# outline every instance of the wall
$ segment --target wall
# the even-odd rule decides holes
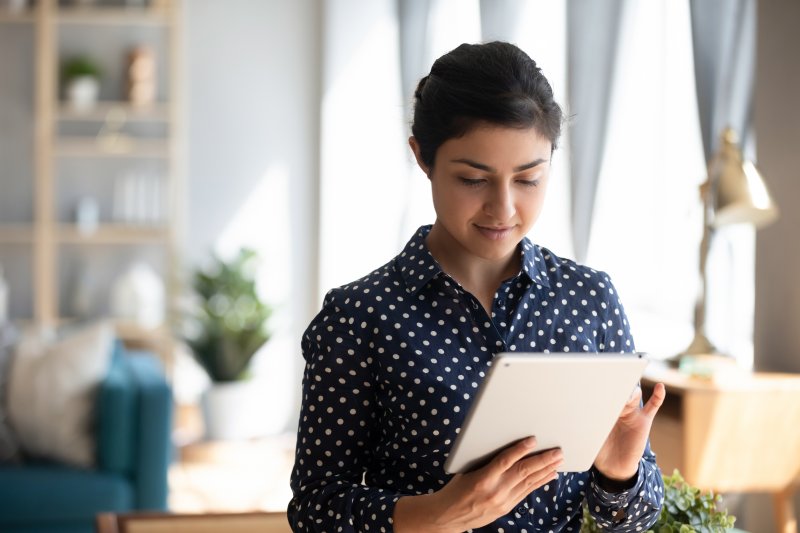
[[[800,210],[796,204],[800,199],[800,150],[800,106],[796,103],[800,91],[800,63],[791,51],[800,49],[800,35],[795,27],[800,15],[800,3],[763,0],[758,3],[758,44],[755,113],[758,165],[781,211],[781,217],[775,224],[758,232],[757,239],[755,325],[755,363],[757,369],[771,371],[800,372],[800,284],[797,280],[800,272],[800,238],[797,233],[800,223]],[[766,495],[750,496],[744,510],[742,527],[751,531],[774,531],[772,503]],[[795,496],[795,507],[800,510],[800,495]]]
[[[793,2],[759,1],[758,56],[755,119],[758,148],[758,164],[781,210],[781,216],[777,223],[759,232],[757,245],[755,346],[757,365],[766,370],[800,372],[800,284],[797,279],[800,268],[800,238],[797,233],[800,223],[800,210],[796,204],[800,199],[800,153],[797,148],[800,143],[800,108],[796,100],[800,92],[800,62],[788,51],[800,49],[800,37],[793,22],[800,18],[800,3]]]
[[[275,335],[257,361],[265,377],[269,404],[295,406],[269,423],[271,432],[293,425],[299,408],[300,362],[299,338],[317,308],[317,250],[319,149],[320,53],[320,3],[316,0],[286,2],[282,0],[193,0],[185,2],[185,83],[187,127],[186,211],[184,249],[187,266],[204,264],[213,249],[224,255],[245,244],[261,251],[265,270],[266,299],[279,309],[272,328]]]

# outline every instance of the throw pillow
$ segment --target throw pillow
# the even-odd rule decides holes
[[[21,463],[20,447],[16,437],[9,423],[7,412],[7,395],[9,375],[13,352],[15,348],[17,336],[16,330],[9,324],[0,324],[0,463]]]
[[[80,467],[92,467],[95,462],[95,444],[93,432],[94,399],[98,386],[107,373],[112,352],[113,328],[108,322],[100,322],[47,345],[39,346],[35,343],[21,343],[12,365],[9,386],[9,416],[25,454],[44,457]]]

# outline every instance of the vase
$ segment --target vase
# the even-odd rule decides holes
[[[78,76],[69,81],[66,88],[66,98],[72,108],[79,111],[84,111],[92,109],[97,102],[99,91],[99,83],[96,77],[90,76]]]
[[[267,433],[265,424],[264,413],[265,397],[264,390],[258,380],[251,379],[221,383],[212,383],[210,387],[204,391],[201,397],[201,404],[207,439],[212,440],[227,440],[246,439],[263,436]]]

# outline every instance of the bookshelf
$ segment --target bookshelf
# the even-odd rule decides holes
[[[176,247],[179,237],[182,181],[181,146],[182,119],[178,102],[181,89],[180,0],[152,0],[131,6],[120,0],[115,3],[98,0],[88,5],[62,0],[36,0],[23,10],[0,9],[0,25],[29,28],[34,45],[30,52],[33,75],[32,202],[32,220],[0,220],[0,261],[22,247],[30,268],[32,298],[29,316],[12,311],[11,318],[50,328],[73,319],[65,296],[66,272],[82,268],[124,269],[124,262],[140,256],[160,258],[157,268],[166,286],[166,314],[168,323],[178,289],[179,269]],[[115,73],[110,82],[101,81],[100,101],[87,109],[76,109],[64,102],[58,76],[65,57],[79,49],[86,55],[98,55],[105,70]],[[129,102],[123,84],[128,52],[132,43],[151,47],[156,56],[158,81],[154,102],[143,105]],[[142,202],[158,201],[160,211],[145,220],[121,217],[117,204],[120,194],[109,194],[110,182],[122,180],[127,173],[143,171],[150,172],[156,193]],[[164,340],[169,337],[169,327],[143,328],[121,320],[117,322],[118,335],[127,342],[144,345],[152,341],[171,363]],[[74,202],[75,196],[89,196],[99,208],[97,223],[88,230],[76,222]],[[98,304],[86,320],[108,315],[109,272],[97,277],[104,281],[96,288]],[[91,263],[99,255],[105,260],[99,267]]]

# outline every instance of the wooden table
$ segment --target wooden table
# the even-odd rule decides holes
[[[693,377],[654,361],[649,365],[642,382],[646,399],[657,382],[665,383],[668,398],[656,417],[651,433],[651,444],[663,472],[670,475],[676,467],[688,482],[704,490],[719,492],[768,492],[774,495],[776,522],[779,533],[797,533],[797,523],[793,506],[794,491],[800,471],[800,374],[753,373],[738,370],[732,366],[719,370],[710,378]]]

